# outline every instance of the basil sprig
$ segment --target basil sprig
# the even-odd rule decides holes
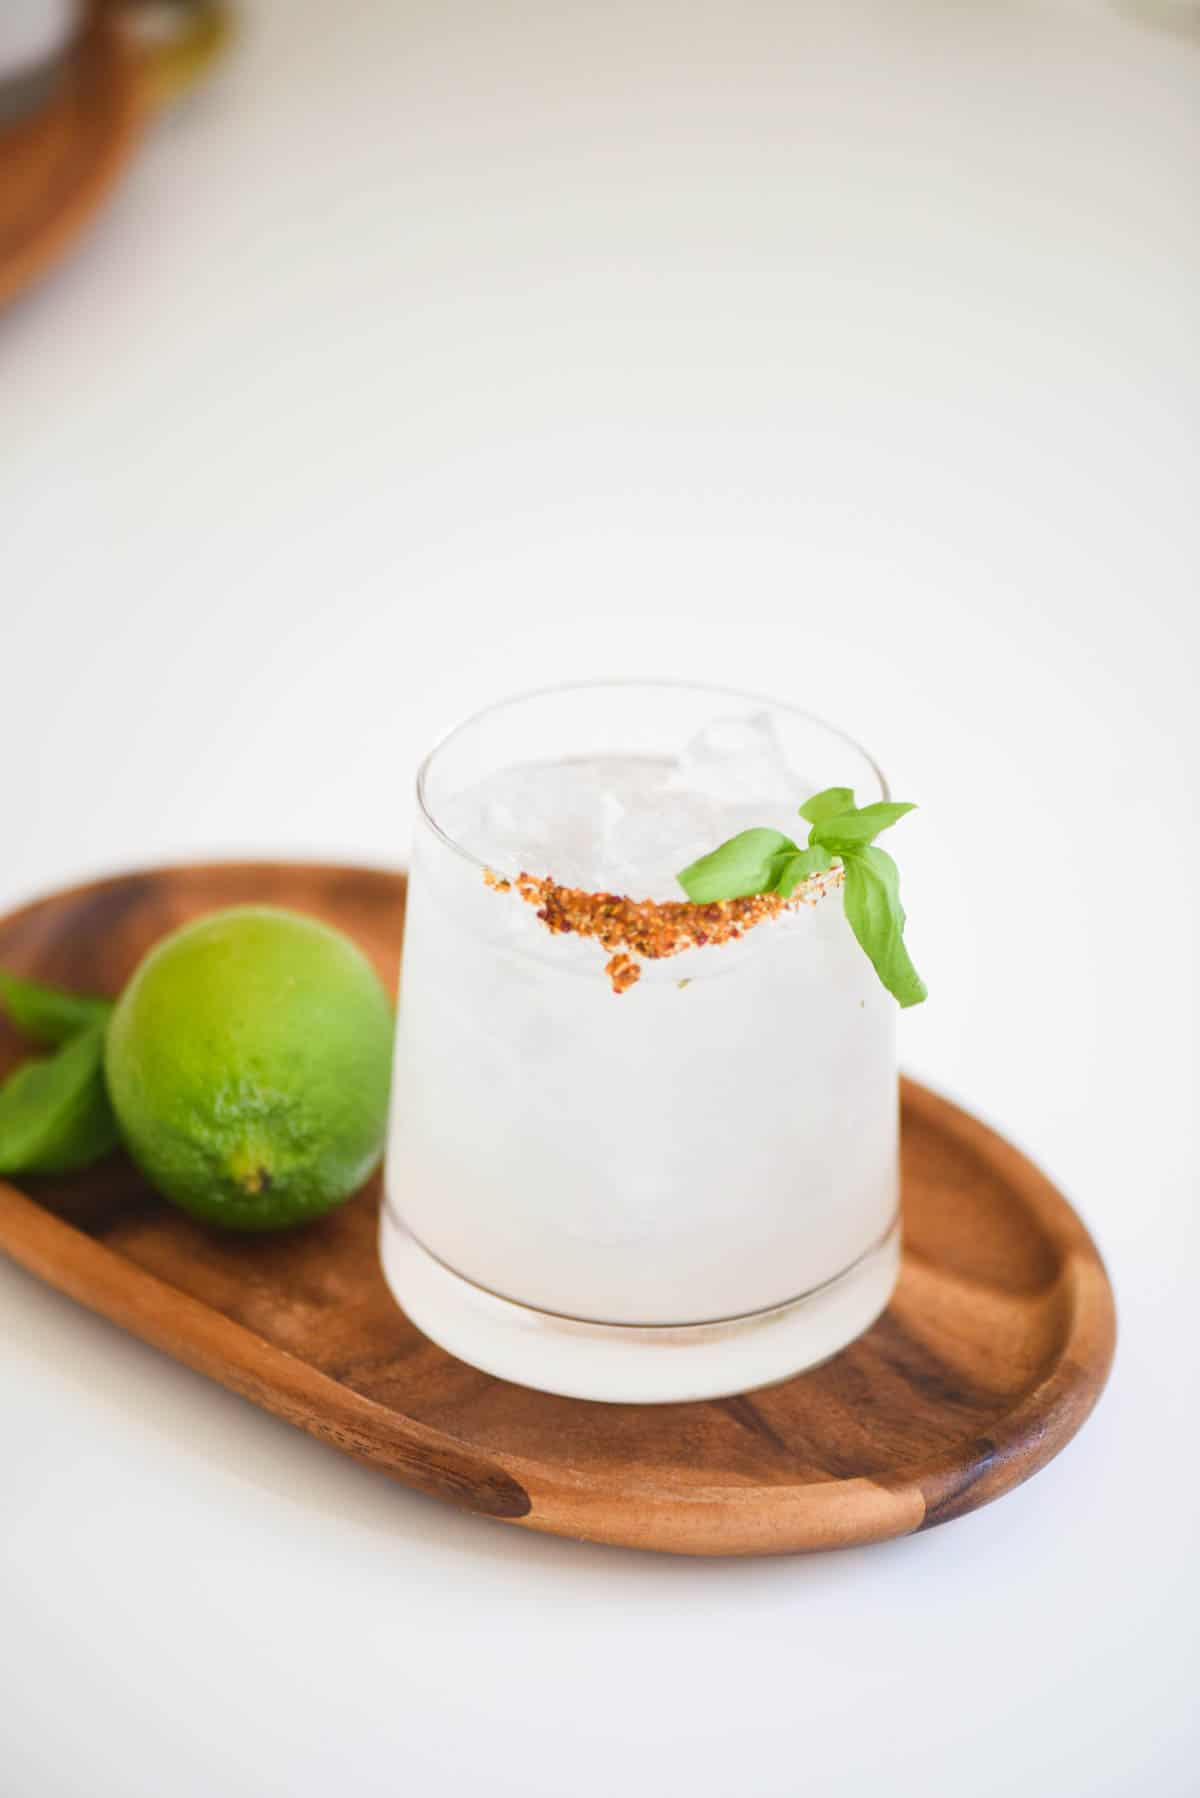
[[[117,1145],[118,1130],[108,1097],[103,1068],[105,1033],[112,1005],[106,1000],[75,995],[0,971],[0,1005],[15,1025],[31,1038],[57,1046],[56,1053],[24,1062],[0,1086],[0,1174],[51,1174],[77,1170],[103,1157]]]
[[[105,1023],[113,1008],[111,1002],[105,999],[71,993],[0,970],[0,1009],[22,1033],[41,1043],[60,1044],[69,1040],[89,1025]]]
[[[899,873],[893,858],[874,845],[874,838],[916,807],[908,803],[878,802],[858,808],[851,788],[832,787],[812,796],[798,811],[810,826],[808,845],[803,849],[782,832],[761,828],[744,831],[683,869],[677,877],[689,899],[698,904],[773,892],[788,899],[801,882],[841,862],[844,872],[844,908],[849,925],[884,985],[904,1008],[924,1001],[928,992],[903,943],[905,915],[899,896]]]

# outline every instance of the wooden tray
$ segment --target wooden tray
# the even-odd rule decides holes
[[[135,0],[91,0],[84,28],[67,57],[47,100],[31,117],[16,124],[0,124],[0,306],[55,267],[106,199],[153,113],[193,85],[221,54],[231,35],[230,15],[222,0],[192,0],[176,6],[173,30],[154,43],[142,42],[133,28],[137,11]]]
[[[694,1554],[788,1552],[878,1541],[948,1521],[996,1498],[1044,1466],[1078,1430],[1104,1386],[1116,1332],[1111,1287],[1092,1241],[1069,1205],[1025,1158],[981,1123],[909,1082],[903,1089],[904,1265],[896,1297],[884,1317],[858,1342],[823,1367],[752,1396],[672,1406],[603,1405],[552,1397],[496,1380],[460,1363],[422,1337],[390,1300],[376,1261],[377,1182],[323,1221],[287,1237],[226,1237],[197,1225],[155,1196],[120,1155],[82,1176],[29,1183],[25,1194],[0,1181],[0,1247],[47,1282],[234,1391],[409,1486],[494,1518],[577,1538]],[[114,996],[146,948],[165,932],[208,909],[253,899],[290,905],[344,928],[371,954],[388,983],[396,977],[403,916],[403,876],[344,867],[247,863],[146,871],[55,895],[0,921],[0,966]],[[22,1052],[14,1034],[0,1022],[0,1070]]]
[[[52,98],[28,121],[0,128],[0,305],[37,279],[58,261],[107,195],[138,139],[149,108],[139,64],[114,12],[97,8],[65,65]]]

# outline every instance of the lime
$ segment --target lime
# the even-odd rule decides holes
[[[119,999],[108,1030],[105,1070],[112,1102],[127,1147],[148,1178],[167,1198],[201,1219],[242,1230],[273,1230],[319,1216],[353,1193],[376,1168],[383,1146],[389,1092],[392,1020],[386,993],[368,960],[348,938],[310,918],[275,908],[254,905],[213,913],[163,939],[143,960]]]

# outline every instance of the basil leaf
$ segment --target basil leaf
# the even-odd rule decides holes
[[[38,1041],[54,1044],[65,1042],[86,1027],[106,1022],[113,1006],[108,1000],[78,995],[0,971],[0,1006],[19,1030]]]
[[[832,866],[833,858],[829,851],[818,844],[786,857],[772,890],[785,898],[789,898],[799,883],[813,875],[826,871]]]
[[[118,1131],[108,1097],[103,1071],[104,1025],[95,1023],[73,1037],[52,1056],[28,1062],[19,1067],[0,1088],[0,1173],[61,1173],[84,1167],[107,1153],[118,1143]]]
[[[799,808],[799,815],[811,824],[816,824],[825,818],[854,810],[854,790],[842,787],[831,787],[815,794]]]
[[[883,985],[906,1008],[921,1002],[928,996],[926,988],[910,958],[902,939],[905,917],[899,894],[899,874],[895,863],[887,853],[873,846],[862,846],[844,855],[844,901],[846,917],[859,943],[871,961]]]
[[[696,904],[765,893],[771,889],[780,871],[783,855],[798,852],[798,845],[780,831],[764,828],[751,828],[730,839],[709,854],[695,861],[676,876],[689,899]]]
[[[908,803],[877,802],[866,807],[842,812],[822,819],[815,824],[810,834],[810,844],[819,843],[836,852],[871,843],[877,835],[916,807]]]
[[[839,856],[845,869],[844,906],[850,926],[885,986],[905,1008],[923,1001],[928,993],[903,944],[905,914],[899,898],[899,873],[892,858],[872,845],[874,837],[916,808],[909,803],[879,802],[857,809],[852,788],[828,788],[814,795],[798,810],[811,824],[808,847],[802,850],[780,832],[764,829],[746,830],[683,870],[677,878],[691,900],[701,903],[771,892],[789,899],[801,881],[828,869]]]

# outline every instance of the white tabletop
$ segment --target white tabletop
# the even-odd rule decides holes
[[[341,1459],[0,1264],[0,1769],[13,1798],[509,1793],[538,1798],[906,1793],[1177,1796],[1195,1791],[1196,1505],[1195,611],[1200,42],[1184,0],[1025,0],[532,4],[246,0],[241,52],[211,89],[155,131],[112,207],[59,277],[0,319],[0,750],[5,771],[0,903],[111,867],[236,850],[402,861],[415,758],[442,725],[494,694],[603,671],[719,678],[807,703],[864,738],[920,810],[902,846],[912,945],[933,997],[902,1023],[907,1066],[1005,1128],[1063,1184],[1095,1232],[1118,1287],[1122,1334],[1111,1388],[1081,1437],[1029,1486],[950,1527],[888,1546],[813,1560],[702,1563],[579,1546],[455,1514]]]

